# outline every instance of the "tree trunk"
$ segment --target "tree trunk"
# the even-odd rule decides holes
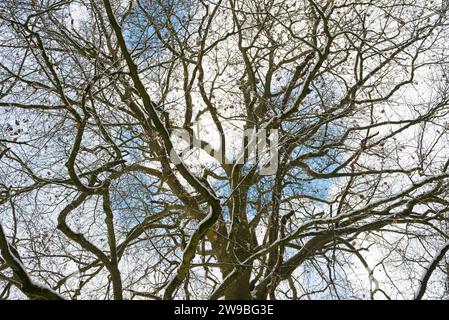
[[[251,268],[246,269],[248,270],[243,271],[241,276],[231,285],[229,287],[226,291],[225,296],[225,300],[250,300],[252,299],[250,290],[250,286]]]

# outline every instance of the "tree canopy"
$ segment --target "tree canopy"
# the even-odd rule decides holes
[[[449,135],[448,1],[442,0],[98,0],[3,0],[0,4],[0,258],[0,299],[394,299],[449,298]],[[261,132],[267,143],[256,142],[247,132]],[[267,153],[257,154],[249,149],[255,145]],[[270,161],[273,171],[263,171]]]

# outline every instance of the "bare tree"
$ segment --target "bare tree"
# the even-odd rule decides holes
[[[32,298],[47,299],[221,299],[253,299],[444,298],[447,275],[449,188],[449,134],[448,1],[412,0],[193,0],[4,0],[0,5],[0,201],[0,297],[4,299]],[[265,147],[243,132],[263,132],[276,157],[267,157],[251,152],[251,146]],[[268,159],[274,162],[275,171],[264,174]]]

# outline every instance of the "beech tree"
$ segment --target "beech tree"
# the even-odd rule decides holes
[[[0,293],[1,299],[438,299],[449,298],[449,142],[448,2],[444,0],[96,0],[3,0],[0,5]],[[262,132],[267,143],[258,143],[246,132]],[[255,145],[261,150],[276,151],[263,155],[251,151]]]

